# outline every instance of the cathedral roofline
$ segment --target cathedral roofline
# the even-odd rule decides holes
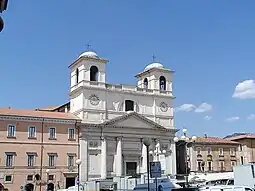
[[[169,69],[163,68],[151,68],[147,70],[139,73],[135,75],[136,78],[140,77],[151,72],[155,71],[159,70],[157,71],[171,73],[175,73],[175,71]]]
[[[68,66],[68,68],[70,68],[77,64],[81,61],[83,60],[90,61],[94,61],[106,64],[106,63],[110,62],[108,60],[101,58],[97,57],[99,58],[93,57],[80,57],[73,62],[73,63]]]

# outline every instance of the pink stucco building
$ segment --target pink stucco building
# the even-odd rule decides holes
[[[35,191],[45,190],[46,185],[56,188],[64,188],[75,184],[75,179],[77,175],[77,170],[75,162],[79,154],[79,124],[80,120],[72,114],[63,112],[39,111],[33,111],[19,110],[8,108],[0,109],[0,183],[10,190],[17,191],[21,189],[21,187],[34,188]]]

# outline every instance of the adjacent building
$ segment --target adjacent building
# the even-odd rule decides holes
[[[224,139],[220,138],[210,137],[204,136],[206,137],[198,137],[196,141],[189,144],[188,151],[188,164],[191,172],[225,172],[232,171],[233,166],[241,164],[247,163],[244,153],[242,151],[242,144],[238,142]]]
[[[1,107],[0,112],[0,180],[2,185],[10,190],[20,190],[21,187],[26,187],[26,190],[45,190],[46,185],[50,188],[64,188],[75,184],[75,179],[77,175],[77,169],[74,161],[79,157],[79,135],[78,131],[80,120],[72,114],[68,113],[54,112],[36,111],[18,110],[9,108],[3,109]]]
[[[238,133],[225,137],[226,140],[229,140],[237,142],[243,145],[241,146],[242,151],[244,154],[243,158],[241,158],[242,163],[254,163],[255,161],[255,134],[243,133]]]

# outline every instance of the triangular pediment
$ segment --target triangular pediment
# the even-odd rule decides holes
[[[149,129],[154,128],[165,130],[166,129],[162,126],[147,118],[135,112],[130,112],[132,113],[125,114],[122,116],[117,117],[108,121],[103,123],[104,125],[108,126],[112,126],[136,128],[145,128]]]

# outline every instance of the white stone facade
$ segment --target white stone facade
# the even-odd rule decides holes
[[[78,116],[82,119],[82,126],[81,130],[82,136],[80,140],[80,156],[82,160],[80,177],[82,182],[95,178],[99,178],[103,179],[113,176],[120,176],[132,174],[140,174],[146,172],[146,148],[142,143],[142,138],[150,138],[153,140],[150,148],[151,152],[155,150],[156,143],[159,142],[162,153],[159,157],[165,174],[176,174],[176,167],[175,146],[173,139],[175,134],[172,101],[174,98],[172,94],[172,76],[173,72],[165,68],[159,63],[154,63],[146,67],[144,71],[136,75],[138,82],[138,86],[130,85],[118,85],[106,84],[106,66],[108,61],[98,57],[94,52],[85,52],[69,67],[71,75],[70,102],[70,111]],[[152,155],[150,161],[155,160]]]

